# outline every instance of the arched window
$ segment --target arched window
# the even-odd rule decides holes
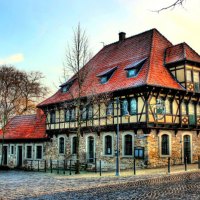
[[[124,138],[124,155],[127,156],[131,156],[132,154],[132,135],[125,135]]]
[[[112,136],[108,135],[106,136],[105,137],[105,155],[112,155]]]
[[[72,154],[76,154],[77,152],[77,137],[76,136],[72,138]]]
[[[169,136],[166,134],[165,134],[161,136],[161,154],[164,155],[169,155]]]
[[[65,147],[64,143],[64,139],[65,138],[61,137],[59,139],[59,154],[64,154],[64,145]]]
[[[135,98],[132,98],[130,101],[130,115],[138,114],[137,113],[137,102]]]

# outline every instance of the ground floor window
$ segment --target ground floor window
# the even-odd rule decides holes
[[[141,159],[145,158],[144,157],[144,147],[135,147],[134,152],[134,158]]]
[[[124,155],[127,156],[131,156],[132,154],[132,146],[133,144],[132,139],[132,135],[128,134],[124,136]]]
[[[37,145],[36,148],[36,159],[42,159],[43,155],[42,154],[42,146],[41,145]]]
[[[10,148],[10,154],[13,155],[14,153],[14,145],[11,145]]]
[[[112,155],[112,136],[108,135],[106,136],[105,137],[105,155]]]
[[[161,136],[161,154],[164,155],[169,155],[169,135],[165,134]]]
[[[31,145],[27,145],[26,148],[26,157],[27,159],[31,159],[32,157],[32,146]]]
[[[60,137],[59,140],[59,154],[64,154],[65,150],[64,152],[65,148],[65,144],[64,146],[65,142],[65,141],[64,137]]]

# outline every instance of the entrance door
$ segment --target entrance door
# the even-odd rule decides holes
[[[190,136],[189,135],[185,135],[184,138],[184,160],[186,156],[187,158],[187,162],[190,163],[191,163],[191,143]]]
[[[17,167],[21,167],[22,165],[22,146],[18,146],[18,153],[17,157],[18,155],[18,160]]]
[[[7,157],[8,159],[8,147],[7,146],[3,146],[3,165],[7,165],[8,164],[7,160],[8,162]]]
[[[89,156],[88,154],[89,160],[90,163],[94,162],[94,137],[90,136],[88,138],[88,148]]]

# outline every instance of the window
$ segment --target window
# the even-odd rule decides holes
[[[71,109],[71,121],[74,121],[75,119],[75,108]]]
[[[70,120],[70,110],[66,110],[65,113],[65,122],[69,122]]]
[[[51,111],[50,116],[50,123],[55,123],[56,119],[55,121],[55,111]]]
[[[64,85],[66,86],[63,86],[61,90],[63,92],[61,93],[66,93],[69,89],[69,85]]]
[[[10,154],[13,155],[14,153],[14,145],[11,145],[10,148]]]
[[[196,92],[199,92],[199,72],[194,71],[193,76],[194,74],[194,87]]]
[[[131,70],[127,70],[127,76],[128,78],[133,77],[135,77],[138,73],[139,70],[137,69],[129,69]]]
[[[131,156],[132,154],[132,135],[125,135],[124,138],[124,155],[127,156]]]
[[[107,76],[103,76],[103,78],[102,76],[100,80],[101,84],[107,83],[106,82],[108,81],[108,77]]]
[[[89,105],[88,108],[88,119],[92,119],[93,115],[93,110],[91,105]]]
[[[61,137],[59,139],[59,154],[64,154],[64,149],[65,145],[64,144],[64,139],[65,138]]]
[[[26,148],[26,157],[27,159],[31,159],[32,157],[32,146],[31,145],[27,145]]]
[[[77,152],[77,138],[75,135],[72,139],[72,154],[76,154]]]
[[[36,148],[36,159],[42,159],[43,155],[42,154],[42,146],[41,145],[37,145]]]
[[[144,147],[135,147],[134,150],[134,157],[138,159],[143,159],[144,157]]]
[[[172,114],[172,104],[170,100],[168,99],[166,99],[165,102],[165,106],[166,114]]]
[[[128,102],[125,98],[122,103],[121,111],[122,115],[123,116],[129,114],[128,109]]]
[[[188,103],[187,105],[184,101],[182,104],[182,113],[183,115],[187,115],[188,113]]]
[[[161,136],[161,154],[164,155],[169,155],[169,136],[166,134],[165,134]]]
[[[107,115],[113,115],[114,112],[113,107],[113,102],[109,102],[107,109]]]
[[[82,110],[82,120],[86,120],[87,118],[87,110],[85,106]]]
[[[108,135],[106,136],[105,137],[105,155],[112,155],[112,136]]]
[[[190,70],[186,70],[187,81],[191,82],[192,80],[192,71]]]
[[[134,115],[137,114],[137,102],[135,98],[131,98],[130,101],[130,115]]]

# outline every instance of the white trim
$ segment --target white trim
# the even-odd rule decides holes
[[[121,134],[122,136],[122,157],[126,157],[124,158],[128,157],[127,158],[133,157],[134,153],[134,133],[130,132],[125,132]],[[125,155],[125,145],[124,142],[125,144],[125,139],[124,139],[126,135],[131,135],[132,137],[132,155]]]
[[[102,143],[103,147],[103,156],[109,157],[113,157],[114,155],[114,137],[113,133],[104,133],[103,136],[103,145]],[[107,155],[106,153],[105,155],[105,137],[107,136],[111,136],[112,140],[111,138],[112,142],[112,154]]]
[[[182,132],[181,142],[182,140],[181,144],[182,152],[182,162],[184,162],[184,136],[186,135],[190,136],[190,151],[191,153],[190,154],[191,162],[192,164],[193,158],[192,154],[193,156],[193,149],[192,144],[193,144],[192,140],[193,142],[192,133],[188,132],[184,132],[183,134]]]
[[[65,150],[66,146],[66,139],[65,135],[60,135],[57,140],[58,146],[58,155],[65,155],[66,149]],[[62,153],[60,153],[60,138],[63,138],[64,140],[64,152]]]
[[[35,160],[42,160],[43,158],[43,144],[35,144]],[[42,147],[41,158],[38,159],[37,156],[37,147],[40,146]]]
[[[160,131],[158,138],[159,136],[159,156],[164,158],[169,157],[171,157],[171,148],[172,150],[171,143],[171,133],[170,133],[166,131],[162,131],[161,133]],[[162,155],[162,145],[161,147],[162,143],[162,136],[164,135],[168,135],[169,139],[169,155]]]
[[[33,148],[34,150],[33,144],[25,144],[25,159],[29,160],[28,159],[30,160],[33,159]],[[31,146],[32,150],[31,148],[31,158],[27,158],[27,146]]]

